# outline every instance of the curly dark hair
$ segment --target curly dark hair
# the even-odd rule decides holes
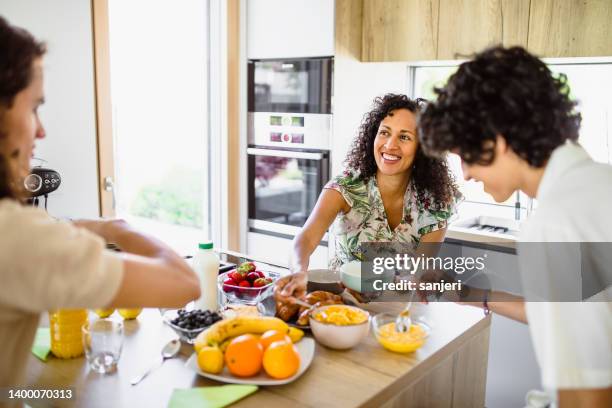
[[[554,149],[569,140],[577,141],[582,117],[575,110],[576,103],[570,100],[566,75],[561,74],[556,78],[544,63],[521,47],[506,48],[497,46],[479,53],[471,60],[460,65],[458,71],[452,75],[444,87],[435,89],[437,100],[429,104],[419,119],[419,129],[424,149],[428,154],[433,155],[456,149],[464,161],[470,164],[488,165],[493,161],[496,136],[501,135],[516,154],[534,167],[543,167]]]
[[[44,43],[39,42],[26,30],[13,26],[0,15],[0,139],[6,137],[6,131],[3,117],[6,110],[12,107],[15,96],[30,85],[33,75],[32,64],[35,59],[44,55],[46,51]],[[0,154],[0,198],[19,198],[17,193],[12,186],[8,159]]]
[[[406,109],[418,115],[426,103],[424,99],[413,100],[402,94],[388,94],[374,99],[372,110],[364,115],[358,134],[354,141],[345,161],[347,168],[358,172],[361,180],[368,180],[376,174],[378,168],[375,160],[374,149],[374,143],[380,123],[392,112],[399,109]],[[416,190],[418,200],[424,203],[428,192],[433,198],[433,208],[443,208],[451,204],[455,198],[460,196],[453,176],[448,167],[445,159],[440,157],[429,157],[425,155],[419,142],[413,165],[411,179]]]

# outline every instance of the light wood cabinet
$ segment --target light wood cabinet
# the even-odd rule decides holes
[[[490,46],[500,44],[505,46],[520,45],[543,57],[612,56],[612,0],[363,0],[362,62],[385,61],[399,61],[438,60],[465,58]]]
[[[437,59],[451,59],[466,58],[490,46],[501,44],[505,46],[516,45],[527,46],[529,14],[529,0],[440,0],[439,41]]]
[[[388,61],[429,60],[436,59],[438,36],[439,0],[364,0],[363,7],[363,28],[362,61]]]
[[[528,42],[529,49],[537,55],[549,57],[612,56],[612,0],[569,0],[565,1],[553,0],[531,0]]]

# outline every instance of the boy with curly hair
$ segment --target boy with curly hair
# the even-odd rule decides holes
[[[612,243],[612,166],[594,162],[578,142],[581,115],[575,111],[576,103],[569,98],[569,89],[565,75],[555,77],[543,62],[520,47],[507,48],[494,47],[478,54],[471,60],[462,64],[444,87],[436,90],[438,97],[421,116],[419,124],[421,141],[427,154],[434,155],[449,151],[460,155],[465,178],[484,182],[484,189],[498,202],[504,202],[518,189],[538,201],[537,211],[522,226],[520,242],[605,242]],[[587,407],[612,406],[612,315],[608,293],[604,292],[603,301],[577,302],[524,301],[500,302],[504,298],[500,292],[483,292],[483,300],[474,305],[529,324],[535,351],[541,370],[542,384],[551,394],[551,405],[557,403],[562,407]],[[548,267],[534,272],[552,287],[559,277],[554,265],[556,255],[543,251],[536,256]],[[533,271],[533,260],[520,250],[534,245],[520,244],[518,252],[523,282]]]

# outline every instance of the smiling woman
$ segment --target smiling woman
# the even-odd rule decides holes
[[[426,157],[423,153],[417,134],[417,116],[423,104],[423,100],[412,100],[404,95],[389,94],[375,99],[373,109],[366,114],[346,161],[346,170],[327,184],[304,227],[294,240],[294,250],[291,266],[295,274],[279,280],[276,293],[279,301],[291,295],[298,296],[305,291],[309,258],[332,222],[335,241],[335,251],[330,262],[330,269],[337,269],[348,262],[359,260],[361,244],[367,242],[396,242],[408,244],[418,251],[420,242],[443,242],[448,219],[454,214],[456,203],[460,196],[451,174],[444,159]]]

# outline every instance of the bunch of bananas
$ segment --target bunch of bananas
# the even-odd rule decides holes
[[[302,330],[292,327],[282,320],[278,318],[265,316],[246,316],[238,316],[220,321],[211,326],[198,335],[195,341],[194,347],[197,354],[203,347],[218,347],[221,349],[228,344],[229,340],[237,336],[244,334],[261,334],[269,330],[275,330],[287,334],[293,343],[297,342],[303,337],[304,333]]]

